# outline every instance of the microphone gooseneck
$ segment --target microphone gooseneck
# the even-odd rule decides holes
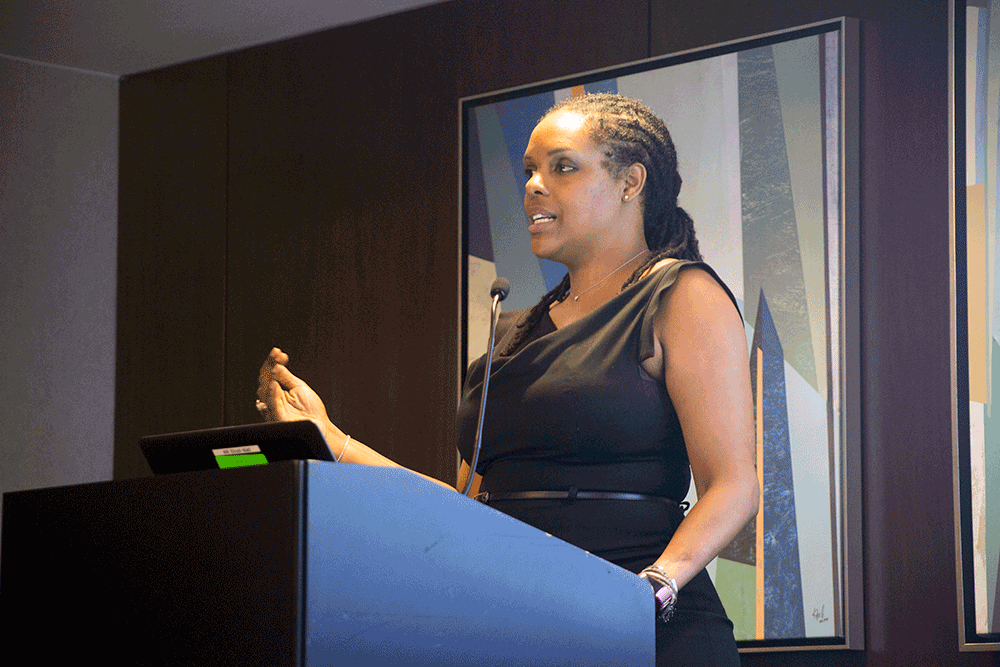
[[[462,493],[467,496],[470,492],[476,472],[481,445],[487,395],[492,361],[499,302],[508,297],[510,292],[510,283],[505,277],[498,277],[493,283],[490,290],[492,300],[489,335],[486,364],[484,370],[484,377],[474,449],[469,475]]]

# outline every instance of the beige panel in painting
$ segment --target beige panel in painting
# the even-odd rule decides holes
[[[496,263],[470,255],[468,266],[468,286],[469,292],[468,309],[467,342],[468,363],[470,364],[486,352],[489,331],[492,300],[490,296],[490,289],[497,276]]]
[[[977,632],[985,634],[989,632],[988,597],[986,593],[988,589],[985,540],[986,530],[985,481],[986,476],[985,433],[985,404],[970,401],[970,446],[973,548],[973,570],[975,586],[975,615]]]

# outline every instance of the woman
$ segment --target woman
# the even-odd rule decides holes
[[[533,129],[525,154],[525,206],[533,254],[566,265],[565,280],[501,336],[491,373],[490,400],[478,470],[469,468],[484,360],[471,365],[459,412],[460,450],[464,459],[456,488],[463,489],[470,474],[488,504],[644,576],[657,593],[657,663],[663,665],[739,665],[732,629],[704,568],[756,512],[758,503],[747,348],[742,322],[730,292],[701,260],[691,218],[676,204],[681,181],[673,145],[664,123],[638,101],[604,93],[570,100],[551,109]],[[330,422],[318,397],[286,369],[287,356],[275,348],[262,368],[258,396],[269,419],[313,419],[319,422],[338,460],[377,465],[397,465],[347,436]],[[685,496],[692,473],[699,499],[685,517],[678,502]]]

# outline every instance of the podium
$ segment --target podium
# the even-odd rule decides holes
[[[8,646],[22,646],[44,662],[93,656],[103,663],[142,665],[505,665],[595,665],[650,666],[654,664],[654,604],[649,586],[633,574],[477,502],[436,485],[405,470],[312,461],[291,461],[248,467],[4,493],[0,571],[0,597]]]

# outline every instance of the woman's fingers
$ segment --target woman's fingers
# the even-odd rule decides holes
[[[273,348],[260,369],[257,393],[257,408],[267,421],[280,421],[310,419],[319,422],[329,420],[322,401],[306,383],[289,371],[286,365],[289,357],[277,348]]]
[[[272,370],[271,376],[272,380],[277,382],[283,390],[288,391],[304,384],[304,382],[291,373],[283,364],[275,364]]]
[[[271,381],[273,376],[275,367],[280,364],[281,365],[287,364],[290,357],[275,346],[269,353],[261,367],[259,372],[257,396],[259,400],[266,401],[267,388]]]

